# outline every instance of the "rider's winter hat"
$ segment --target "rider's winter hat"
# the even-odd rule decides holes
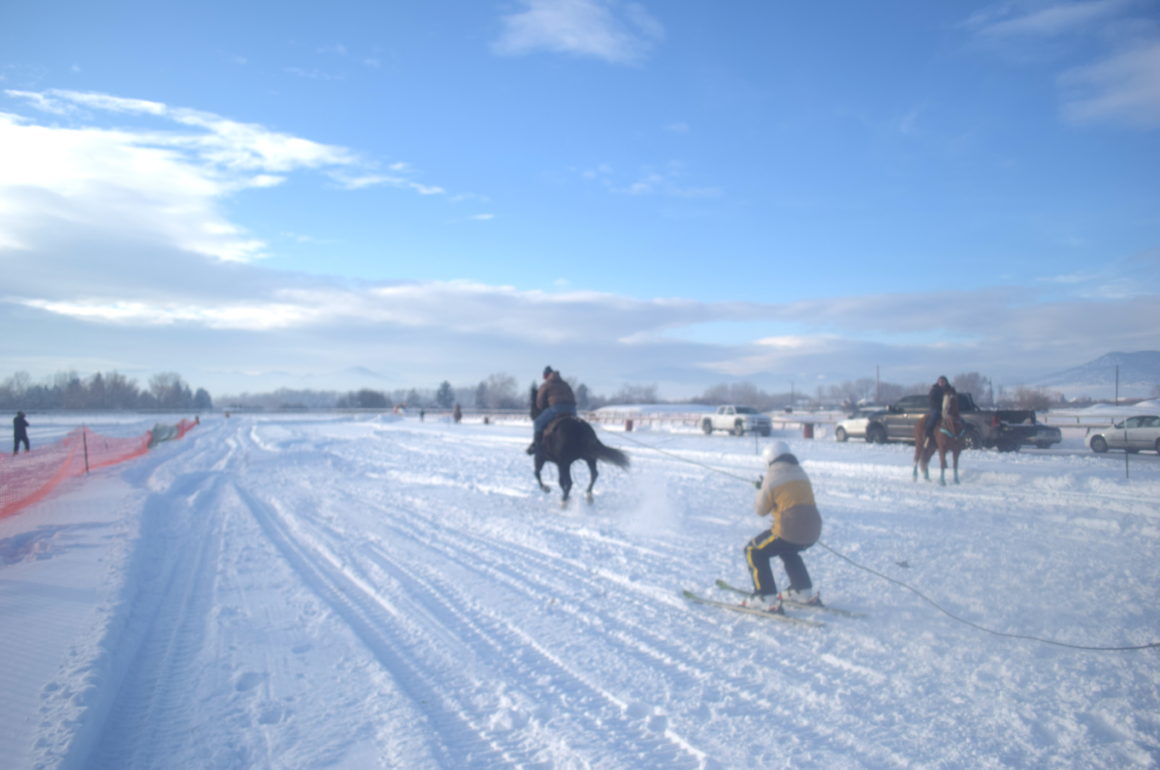
[[[544,368],[542,375],[545,378],[549,376],[553,371],[552,367],[549,365]]]
[[[780,457],[784,455],[791,454],[791,450],[786,442],[778,440],[768,445],[763,449],[762,458],[767,464],[771,464]]]

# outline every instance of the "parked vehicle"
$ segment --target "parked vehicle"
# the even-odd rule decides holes
[[[1094,452],[1102,453],[1110,449],[1122,449],[1131,453],[1143,450],[1153,450],[1160,453],[1160,416],[1152,415],[1143,415],[1128,418],[1107,428],[1086,436],[1086,443]]]
[[[1031,444],[1041,449],[1046,449],[1055,444],[1061,443],[1062,439],[1062,431],[1057,427],[1037,422],[1034,425],[1035,431],[1029,438],[1025,439],[1024,443]]]
[[[1062,440],[1062,435],[1058,428],[1037,424],[1034,410],[1000,410],[979,408],[970,393],[958,393],[960,413],[965,423],[964,446],[969,449],[996,448],[1000,451],[1016,451],[1024,444],[1045,448]],[[929,402],[927,395],[911,395],[901,399],[879,415],[870,418],[866,428],[866,441],[873,443],[896,441],[913,443],[915,428],[920,420],[928,412]]]
[[[740,436],[746,433],[757,433],[763,436],[769,436],[772,431],[772,421],[770,417],[751,407],[732,405],[723,405],[718,408],[716,413],[702,418],[702,430],[707,436],[715,430],[723,430],[735,435]]]
[[[857,409],[842,420],[836,423],[834,434],[836,441],[844,442],[851,438],[867,438],[867,427],[872,417],[882,414],[884,410],[880,407]]]

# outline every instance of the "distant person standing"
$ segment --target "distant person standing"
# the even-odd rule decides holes
[[[29,424],[23,411],[18,411],[13,421],[14,427],[14,446],[13,455],[18,454],[20,444],[23,443],[26,453],[30,451],[30,444],[27,431]]]

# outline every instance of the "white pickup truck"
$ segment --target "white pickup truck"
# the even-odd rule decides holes
[[[740,436],[746,433],[757,433],[763,436],[770,436],[772,428],[772,422],[770,417],[751,407],[731,405],[719,406],[715,414],[705,416],[702,420],[701,426],[704,433],[708,436],[716,430],[726,431],[734,435]]]

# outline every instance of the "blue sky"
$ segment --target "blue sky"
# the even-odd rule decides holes
[[[746,381],[773,392],[875,376],[907,384],[977,370],[1001,385],[1023,383],[1108,353],[1160,347],[1160,0],[968,3],[621,2],[617,0],[526,0],[402,3],[85,3],[48,1],[0,5],[0,352],[8,374],[115,371],[141,379],[170,370],[216,395],[300,387],[330,389],[468,386],[501,371],[531,382],[546,362],[604,395],[626,384],[656,385],[662,397],[681,398],[723,382]]]

